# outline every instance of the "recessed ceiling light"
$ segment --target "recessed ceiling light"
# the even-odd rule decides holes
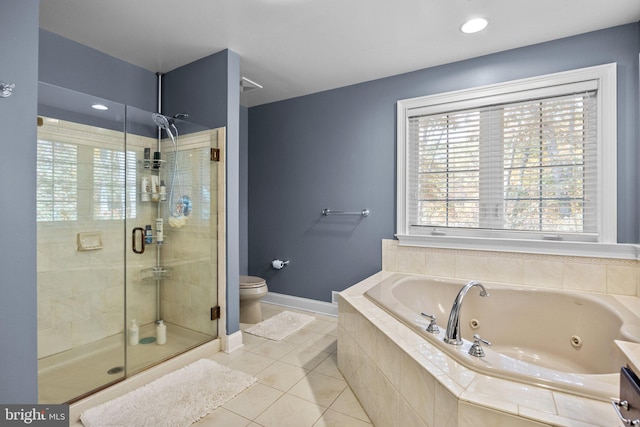
[[[97,110],[103,111],[108,110],[108,107],[106,105],[97,103],[95,104],[93,104],[92,107],[93,108]]]
[[[481,18],[476,18],[469,20],[462,25],[460,29],[464,33],[470,34],[475,33],[481,31],[487,27],[488,23],[487,19]]]

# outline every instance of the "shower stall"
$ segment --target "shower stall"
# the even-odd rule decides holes
[[[172,118],[40,82],[39,89],[37,155],[38,384],[40,404],[72,402],[218,337],[218,277],[225,262],[219,262],[219,214],[224,208],[222,164],[215,159],[225,140],[224,129],[206,129],[181,118]]]

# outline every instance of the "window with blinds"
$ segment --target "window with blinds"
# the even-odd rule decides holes
[[[37,140],[37,193],[36,197],[37,209],[37,221],[74,221],[78,219],[78,190],[77,186],[78,172],[77,167],[78,147],[74,144]]]
[[[69,143],[37,140],[37,221],[77,221],[81,219],[106,220],[118,220],[136,217],[136,152],[95,148]],[[91,189],[93,194],[92,213],[89,209],[89,202],[80,202],[78,197],[79,191]],[[93,159],[84,162],[79,159],[91,158],[92,154]]]
[[[611,83],[603,84],[604,74],[615,83],[615,66],[603,69],[562,73],[562,77],[538,78],[532,81],[519,82],[402,101],[398,102],[398,172],[398,235],[450,236],[482,238],[584,241],[603,242],[603,229],[609,242],[615,227],[615,189],[615,120],[609,119],[604,126],[602,116],[615,117],[615,93],[604,102],[603,91],[611,92]]]
[[[131,151],[126,152],[107,149],[93,148],[93,220],[118,220],[136,217],[136,157],[135,152]],[[129,209],[127,212],[127,197]]]
[[[411,155],[409,166],[411,199],[410,212],[412,226],[454,227],[573,233],[595,232],[597,195],[595,194],[597,178],[596,111],[595,91],[501,105],[413,117],[409,118],[409,143]]]

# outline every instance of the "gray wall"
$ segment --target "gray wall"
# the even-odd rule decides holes
[[[639,205],[638,188],[638,85],[639,23],[622,26],[378,80],[249,109],[249,273],[266,277],[270,291],[325,301],[330,301],[331,290],[341,290],[381,269],[381,238],[393,238],[395,231],[395,137],[395,107],[398,100],[612,62],[618,62],[618,230],[620,242],[640,242],[637,213]],[[343,210],[371,209],[371,216],[367,218],[321,217],[319,212],[324,208]],[[291,264],[280,272],[270,269],[270,260],[277,257],[290,258]]]
[[[87,94],[96,96],[149,111],[157,111],[157,88],[156,77],[154,73],[102,53],[96,50],[44,30],[40,30],[39,72],[37,78],[41,81]]]
[[[39,0],[3,0],[0,15],[0,81],[16,84],[13,96],[0,99],[0,127],[2,131],[0,139],[3,154],[0,158],[1,197],[5,208],[0,227],[0,267],[2,271],[0,287],[0,342],[3,346],[0,355],[0,402],[4,404],[37,402],[36,267],[36,208],[34,204],[36,187],[36,128]]]
[[[226,156],[224,160],[226,169],[226,193],[227,251],[226,262],[227,276],[226,325],[227,335],[239,331],[239,217],[240,117],[239,83],[240,79],[240,57],[228,49],[173,70],[163,76],[163,112],[171,116],[177,113],[189,113],[189,120],[211,128],[226,126]]]

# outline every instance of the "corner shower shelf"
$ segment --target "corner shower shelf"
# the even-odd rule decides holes
[[[171,274],[172,268],[170,267],[159,266],[157,267],[147,268],[140,271],[141,276],[141,280],[145,281],[150,280],[161,280],[171,278]]]
[[[137,165],[139,170],[143,170],[147,171],[156,172],[164,168],[165,164],[168,161],[163,159],[156,160],[150,159],[152,160],[137,160]],[[158,165],[159,166],[155,167],[154,163],[157,163]]]
[[[152,200],[153,194],[155,194],[159,195],[161,193],[143,192],[136,192],[139,197],[141,203],[152,203],[150,202],[157,203],[167,203],[167,200],[160,200],[162,199],[156,200]],[[142,200],[142,195],[147,195],[149,198],[149,200]]]

